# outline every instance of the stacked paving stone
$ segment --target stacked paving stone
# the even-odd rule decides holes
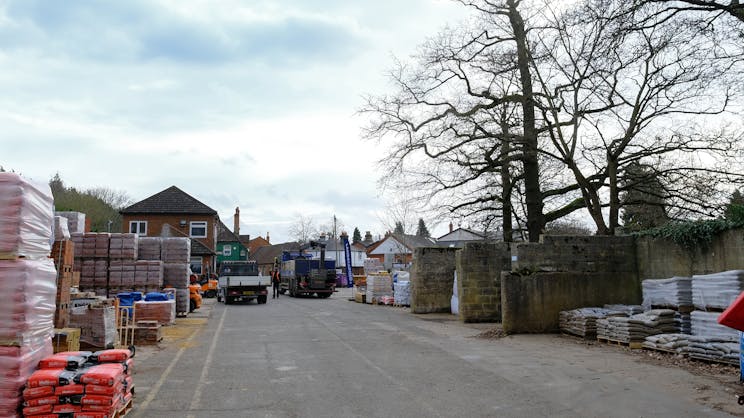
[[[137,260],[161,260],[161,246],[162,238],[156,237],[140,237],[138,242]]]
[[[679,332],[674,320],[675,311],[668,309],[656,309],[626,317],[613,316],[597,320],[597,337],[625,343],[638,342],[644,342],[646,338],[650,335]]]

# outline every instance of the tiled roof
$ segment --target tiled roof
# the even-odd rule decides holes
[[[300,245],[296,242],[289,242],[280,244],[264,246],[258,248],[253,252],[250,255],[249,259],[256,261],[258,265],[269,264],[273,263],[275,257],[280,260],[283,251],[299,251]]]
[[[207,246],[197,239],[191,238],[191,255],[215,255],[216,253],[208,248]]]
[[[121,210],[120,214],[181,214],[204,215],[217,215],[217,212],[175,186],[173,186]]]
[[[231,231],[227,227],[221,220],[218,220],[217,225],[218,232],[217,239],[218,242],[240,242],[240,239]]]

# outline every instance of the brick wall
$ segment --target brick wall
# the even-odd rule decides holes
[[[451,299],[453,292],[455,265],[455,256],[456,248],[417,248],[414,252],[413,263],[411,274],[411,313],[424,313],[451,312]]]
[[[466,322],[501,322],[501,272],[511,270],[511,254],[509,245],[505,243],[467,243],[456,255],[456,264],[458,281],[459,309],[460,319]]]
[[[147,221],[147,236],[160,236],[164,225],[168,224],[173,228],[185,235],[182,236],[189,236],[190,228],[190,222],[197,221],[207,222],[207,238],[197,238],[211,249],[214,249],[216,245],[215,228],[215,217],[207,215],[124,215],[122,222],[122,231],[129,232],[130,221]],[[182,220],[186,221],[185,227],[179,224]],[[177,233],[172,236],[180,236]]]

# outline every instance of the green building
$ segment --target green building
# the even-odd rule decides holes
[[[249,252],[246,246],[241,243],[238,237],[231,231],[220,221],[218,223],[218,237],[216,246],[217,260],[217,267],[224,261],[240,261],[248,259]]]

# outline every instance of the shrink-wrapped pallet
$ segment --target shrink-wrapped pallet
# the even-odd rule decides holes
[[[53,354],[51,339],[37,341],[32,344],[19,346],[0,346],[0,417],[17,417],[17,412],[23,401],[22,393],[27,380],[35,370],[41,359]]]
[[[642,280],[643,307],[649,308],[653,306],[658,307],[670,307],[675,308],[692,306],[692,278],[675,276],[667,279]]]
[[[191,250],[191,242],[190,238],[180,237],[171,237],[167,238],[162,238],[162,243],[161,258],[164,263],[189,263]]]
[[[116,342],[117,333],[116,330],[116,313],[115,306],[92,304],[90,305],[72,307],[70,313],[70,328],[81,328],[80,342],[91,346],[101,348],[107,348],[113,346]]]
[[[172,287],[178,289],[183,289],[188,287],[189,283],[189,265],[182,263],[163,263],[163,277],[162,284],[166,287]]]
[[[133,261],[137,259],[139,237],[136,234],[128,233],[122,234],[111,234],[109,253],[109,258],[114,259],[130,260]]]
[[[0,172],[0,256],[7,257],[21,256],[31,258],[37,258],[48,257],[53,239],[53,199],[49,185],[33,183],[14,173]]]
[[[744,270],[733,270],[713,274],[703,275],[694,275],[692,279],[692,289],[693,303],[695,307],[702,310],[715,309],[724,310],[733,302],[744,289]]]
[[[138,249],[137,259],[142,260],[161,260],[161,256],[162,238],[158,237],[140,237],[138,240]]]
[[[54,241],[66,240],[70,239],[70,233],[68,227],[68,223],[67,219],[61,216],[54,216],[54,227],[55,225],[54,234]]]
[[[394,303],[397,305],[410,306],[410,298],[411,290],[410,281],[399,281],[394,284]]]
[[[158,322],[161,325],[170,325],[175,323],[176,313],[176,305],[175,300],[169,300],[165,301],[138,301],[134,302],[134,311],[135,318],[139,321],[153,320]]]
[[[15,344],[23,344],[30,341],[52,337],[56,294],[56,272],[52,259],[46,258],[38,260],[23,259],[17,260],[0,260],[0,294],[4,295],[3,303],[0,303],[0,344],[4,345]]]
[[[85,231],[86,216],[84,213],[69,211],[60,211],[53,213],[57,216],[60,216],[66,218],[68,222],[68,229],[70,233],[84,233]]]
[[[176,310],[177,314],[185,314],[189,312],[190,304],[190,291],[187,287],[186,289],[176,289]]]
[[[366,284],[366,303],[379,303],[381,296],[393,296],[392,276],[384,272],[380,272],[378,273],[368,274]]]

